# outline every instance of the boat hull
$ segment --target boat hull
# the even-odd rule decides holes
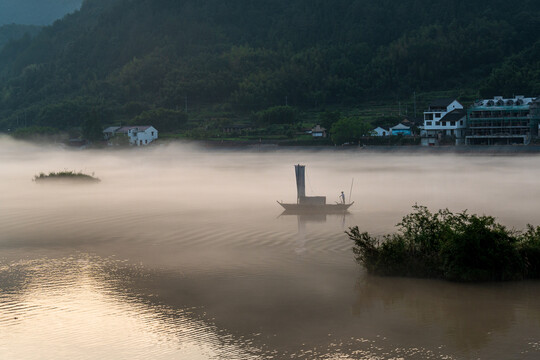
[[[347,211],[350,206],[354,204],[354,202],[347,204],[339,204],[341,203],[333,204],[307,204],[287,203],[277,202],[289,213],[342,213]]]

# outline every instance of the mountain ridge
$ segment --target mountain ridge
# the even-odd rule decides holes
[[[42,26],[51,24],[56,20],[61,18],[65,15],[79,9],[83,0],[50,0],[46,1],[38,0],[5,0],[0,3],[0,26],[14,23],[17,24]]]
[[[231,113],[248,113],[284,103],[306,109],[318,109],[334,105],[351,106],[370,99],[391,99],[418,91],[476,92],[480,96],[520,92],[532,95],[540,94],[539,52],[540,4],[527,0],[517,4],[508,4],[503,1],[432,1],[429,7],[415,0],[372,2],[368,0],[345,1],[269,0],[255,3],[249,0],[207,1],[185,0],[86,0],[78,11],[47,27],[35,38],[10,43],[0,54],[0,129],[13,128],[16,116],[24,111],[36,125],[64,128],[80,125],[89,109],[98,107],[105,122],[114,123],[129,120],[152,108],[180,109],[188,99],[200,109]],[[522,69],[516,77],[516,67]]]

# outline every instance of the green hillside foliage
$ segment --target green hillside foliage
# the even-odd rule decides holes
[[[150,117],[149,111],[181,111],[188,107],[191,121],[203,112],[243,113],[247,117],[273,107],[287,105],[301,110],[358,107],[362,102],[411,97],[411,92],[452,91],[456,94],[467,93],[509,95],[515,94],[538,95],[540,80],[538,60],[540,17],[540,2],[533,0],[511,3],[500,0],[487,1],[435,0],[428,3],[415,1],[321,0],[205,0],[86,0],[79,11],[46,28],[35,38],[26,37],[6,45],[0,53],[0,131],[16,127],[16,119],[24,112],[31,124],[65,129],[82,125],[90,108],[100,112],[103,124],[132,123],[137,116]]]
[[[41,30],[41,26],[26,25],[10,24],[0,26],[0,50],[7,44],[11,41],[20,39],[26,36],[30,38],[38,34]]]

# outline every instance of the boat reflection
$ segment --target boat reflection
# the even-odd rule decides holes
[[[327,217],[338,218],[341,220],[341,227],[345,230],[346,220],[347,216],[352,215],[347,211],[343,211],[340,213],[330,213],[304,212],[299,212],[295,211],[285,210],[279,216],[296,216],[297,218],[298,229],[297,233],[295,251],[299,255],[305,253],[307,249],[306,247],[307,239],[307,224],[319,224],[327,222]]]

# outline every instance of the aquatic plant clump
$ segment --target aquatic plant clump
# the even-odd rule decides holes
[[[62,171],[60,172],[50,172],[49,174],[41,173],[38,175],[34,176],[33,181],[38,182],[42,182],[57,181],[61,180],[77,182],[92,183],[97,183],[101,181],[100,179],[95,177],[92,175],[85,174],[81,172],[67,171]]]
[[[517,280],[527,278],[540,278],[540,226],[536,227],[529,225],[525,232],[510,230],[498,223],[490,216],[479,216],[465,212],[453,213],[446,209],[432,214],[426,207],[415,205],[412,213],[406,215],[398,225],[398,233],[375,238],[366,232],[362,232],[356,227],[349,228],[346,233],[355,244],[353,250],[357,261],[365,266],[368,272],[377,275],[439,278],[456,281],[496,281]]]

